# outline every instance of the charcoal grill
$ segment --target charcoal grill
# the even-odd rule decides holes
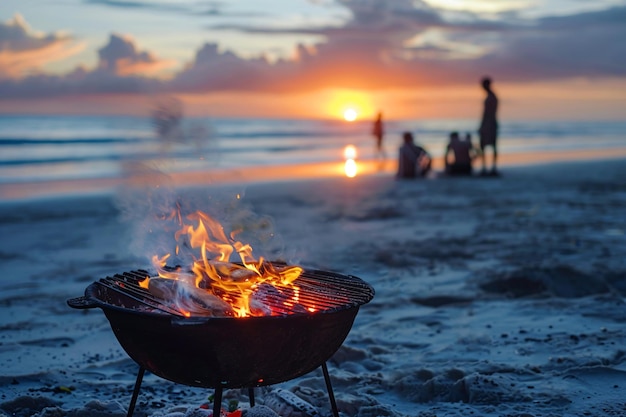
[[[87,286],[84,296],[67,300],[69,307],[80,309],[101,308],[121,346],[139,366],[137,377],[127,416],[132,417],[145,370],[167,380],[185,385],[215,389],[213,415],[219,417],[223,389],[236,388],[248,388],[251,406],[254,406],[254,387],[270,385],[294,379],[321,367],[325,381],[333,414],[339,417],[326,362],[339,348],[349,333],[360,306],[370,301],[374,295],[374,289],[358,277],[319,270],[304,270],[294,283],[299,287],[299,298],[303,305],[316,305],[315,313],[300,309],[283,307],[279,301],[268,298],[274,315],[238,318],[232,317],[186,317],[168,301],[157,297],[139,285],[150,273],[144,270],[136,270],[101,279]]]

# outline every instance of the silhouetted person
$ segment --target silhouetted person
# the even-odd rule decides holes
[[[484,102],[484,106],[481,124],[478,131],[480,139],[480,144],[482,163],[482,174],[486,174],[486,147],[492,147],[493,153],[492,165],[490,173],[494,175],[497,174],[496,164],[497,158],[497,139],[498,131],[497,114],[498,100],[491,88],[491,79],[488,77],[484,77],[481,82],[483,88],[487,94]]]
[[[451,132],[444,157],[445,167],[445,172],[449,175],[472,175],[472,161],[475,156],[473,147],[471,141],[471,136],[468,134],[464,140],[461,139],[457,131]]]
[[[412,178],[425,176],[430,171],[432,159],[425,149],[415,144],[412,133],[408,132],[403,132],[403,143],[399,149],[398,169],[397,176],[399,178]]]
[[[376,142],[376,155],[378,158],[385,159],[386,157],[383,146],[384,132],[384,127],[382,119],[382,112],[379,112],[376,119],[373,124],[372,133],[374,135]]]

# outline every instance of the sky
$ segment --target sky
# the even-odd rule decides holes
[[[489,75],[500,101],[500,116],[509,119],[626,119],[626,0],[170,0],[1,0],[0,5],[0,113],[109,114],[146,115],[155,104],[176,96],[190,116],[339,118],[345,109],[352,106],[361,117],[373,117],[379,110],[391,119],[477,118],[484,94],[479,85],[481,77]]]

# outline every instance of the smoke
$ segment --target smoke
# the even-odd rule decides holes
[[[223,187],[208,190],[201,189],[178,190],[174,187],[164,186],[161,181],[158,185],[145,184],[141,187],[126,187],[117,193],[116,203],[122,222],[128,225],[132,236],[129,247],[133,255],[145,260],[145,267],[152,265],[152,259],[155,255],[160,258],[168,254],[167,265],[188,267],[196,260],[200,258],[200,250],[192,247],[188,236],[184,235],[176,239],[176,233],[186,226],[198,227],[197,215],[198,211],[206,214],[219,223],[231,244],[236,241],[253,248],[253,257],[258,260],[262,257],[267,260],[284,261],[284,242],[277,232],[273,218],[269,216],[255,213],[251,205],[247,203],[241,190]],[[241,260],[234,251],[229,261],[236,262]]]
[[[175,190],[169,182],[169,177],[158,170],[154,170],[145,165],[135,166],[134,178],[118,189],[115,198],[115,203],[120,214],[120,220],[130,232],[129,250],[134,256],[144,260],[145,264],[140,267],[147,267],[151,265],[151,259],[153,255],[167,253],[170,249],[169,241],[173,239],[175,231],[172,225],[168,225],[164,220],[168,218],[176,204],[177,199]]]
[[[150,114],[155,137],[165,157],[180,155],[182,151],[193,152],[194,156],[209,160],[217,156],[217,135],[214,129],[206,119],[185,119],[183,103],[178,98],[170,96],[155,97]]]
[[[276,233],[273,219],[269,216],[256,214],[250,204],[245,201],[245,186],[219,185],[188,187],[180,186],[173,178],[178,169],[185,169],[185,163],[189,163],[193,154],[192,162],[199,164],[200,174],[209,176],[212,162],[218,159],[217,145],[212,128],[198,121],[185,121],[183,104],[177,99],[172,97],[162,97],[157,100],[151,113],[151,121],[154,132],[154,142],[158,149],[158,158],[147,158],[143,155],[129,155],[121,165],[125,180],[123,186],[119,188],[115,199],[121,221],[126,224],[132,235],[129,247],[132,254],[146,261],[145,267],[151,266],[153,256],[162,257],[169,253],[168,266],[190,266],[200,255],[183,237],[177,241],[175,236],[184,224],[197,227],[197,221],[191,218],[198,211],[206,214],[222,225],[226,236],[252,247],[254,259],[281,260],[284,246],[282,240]],[[229,261],[240,261],[236,254]]]

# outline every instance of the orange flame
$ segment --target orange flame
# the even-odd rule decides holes
[[[198,211],[186,217],[196,225],[185,224],[178,210],[170,217],[178,220],[182,227],[174,234],[177,244],[175,253],[179,253],[181,241],[199,253],[193,255],[194,260],[189,269],[193,275],[193,282],[189,282],[189,274],[166,267],[170,253],[160,257],[155,255],[152,260],[160,278],[165,278],[181,281],[185,284],[191,284],[196,288],[213,294],[231,305],[235,316],[244,317],[255,315],[263,315],[254,312],[250,305],[250,298],[263,282],[278,288],[291,288],[293,295],[284,305],[295,305],[298,301],[298,288],[292,283],[302,274],[302,268],[295,266],[279,266],[266,262],[263,257],[255,259],[252,254],[252,247],[234,239],[238,231],[233,231],[228,236],[220,223],[206,213]],[[239,257],[241,263],[231,263],[230,258],[235,252]],[[149,288],[149,279],[139,283],[142,287]],[[191,313],[180,307],[181,314],[189,317]]]

